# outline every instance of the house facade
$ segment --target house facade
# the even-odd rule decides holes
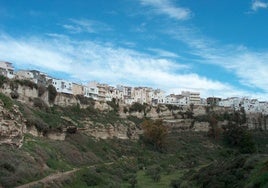
[[[0,62],[0,75],[2,75],[10,79],[14,78],[15,77],[14,72],[14,68],[12,64],[12,63],[1,61]]]
[[[48,84],[51,84],[56,88],[57,92],[61,93],[72,94],[73,94],[72,88],[73,88],[72,84],[73,86],[72,82],[64,81],[66,80],[52,78],[52,80],[51,78],[48,82]]]

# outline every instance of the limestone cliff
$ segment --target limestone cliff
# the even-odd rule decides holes
[[[23,116],[16,105],[15,105],[9,110],[5,108],[3,103],[0,99],[0,144],[7,144],[14,145],[19,147],[23,144],[22,143],[24,137],[24,133],[26,132],[25,118],[24,120]]]

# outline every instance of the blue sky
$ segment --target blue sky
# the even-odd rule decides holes
[[[83,83],[94,80],[112,85],[121,84],[132,86],[146,86],[163,89],[168,93],[178,93],[183,90],[199,91],[202,97],[215,96],[222,97],[245,96],[262,100],[268,100],[268,23],[268,0],[243,0],[236,1],[226,0],[222,1],[208,0],[103,0],[55,0],[51,1],[43,0],[0,0],[0,60],[12,62],[16,69],[37,69],[56,77]]]

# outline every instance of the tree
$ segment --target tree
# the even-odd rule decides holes
[[[220,135],[221,131],[221,130],[218,126],[218,121],[214,114],[212,114],[209,119],[209,123],[210,127],[208,134],[209,136],[215,138],[213,139],[218,139]]]
[[[145,120],[142,124],[142,126],[144,133],[143,141],[147,144],[152,145],[154,148],[155,149],[159,151],[163,151],[165,147],[168,130],[166,126],[164,126],[162,120],[154,120],[156,121],[150,120]]]
[[[239,149],[241,153],[252,153],[256,151],[256,149],[254,141],[252,136],[248,130],[244,127],[234,123],[229,123],[224,133],[224,139],[227,144],[232,147],[235,147]]]
[[[148,168],[146,171],[146,175],[150,176],[154,182],[156,182],[160,181],[161,177],[161,167],[158,165],[154,165],[149,167]]]
[[[48,98],[50,103],[54,103],[55,99],[57,95],[57,91],[55,87],[53,85],[49,85],[48,88]]]

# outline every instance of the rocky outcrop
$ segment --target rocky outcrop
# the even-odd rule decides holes
[[[3,102],[0,99],[0,144],[5,144],[14,145],[20,147],[22,146],[23,139],[24,137],[24,133],[26,132],[26,128],[25,121],[21,113],[18,108],[19,107],[15,105],[9,110],[4,108]]]
[[[86,121],[84,121],[83,124],[85,127],[83,130],[83,132],[98,139],[104,139],[113,138],[115,137],[121,139],[138,139],[140,134],[143,132],[132,122],[127,120],[125,120],[124,124],[120,122],[113,124],[104,125],[100,123],[93,123],[92,121],[88,120]]]

